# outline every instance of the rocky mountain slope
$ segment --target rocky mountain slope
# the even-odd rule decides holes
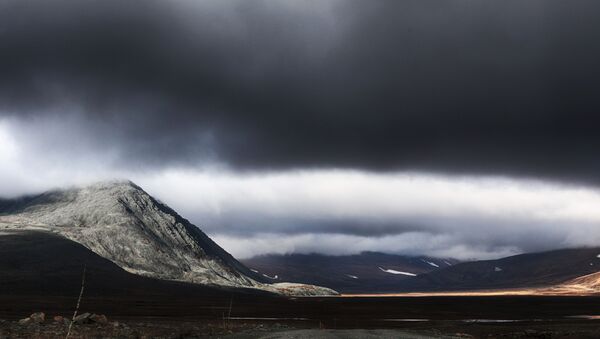
[[[457,264],[457,260],[449,258],[436,258],[421,256],[406,256],[373,252],[364,252],[356,255],[333,256],[318,254],[265,255],[241,260],[248,267],[271,281],[293,281],[329,287],[344,293],[369,293],[392,292],[397,290],[400,283],[417,275],[427,273]]]
[[[43,230],[57,234],[81,244],[100,256],[108,259],[129,272],[155,278],[222,286],[258,288],[288,294],[331,294],[335,292],[325,288],[295,284],[270,284],[261,276],[248,269],[215,243],[197,227],[129,181],[117,181],[94,184],[88,187],[48,192],[35,196],[0,201],[0,230]]]
[[[152,295],[199,295],[205,297],[209,295],[226,297],[232,294],[275,295],[252,288],[245,289],[217,288],[196,284],[150,278],[127,272],[113,262],[96,254],[84,246],[59,235],[44,231],[4,230],[0,236],[0,290],[1,294],[20,295],[68,296],[76,296],[79,292],[84,265],[86,270],[85,297]]]
[[[21,319],[36,311],[44,311],[47,316],[46,327],[54,315],[72,316],[81,287],[83,270],[85,266],[85,288],[81,302],[80,313],[86,312],[106,314],[111,322],[121,317],[131,319],[136,317],[154,323],[166,317],[175,322],[193,317],[195,321],[205,319],[221,321],[224,316],[241,317],[301,317],[306,315],[295,313],[292,306],[302,298],[286,298],[262,289],[214,286],[145,277],[127,272],[113,262],[96,254],[84,246],[61,236],[47,231],[29,231],[14,230],[3,231],[0,237],[0,326],[4,319]],[[0,333],[0,338],[48,338],[65,337],[56,334],[40,335],[40,327],[33,327],[31,334],[20,336],[14,333]],[[117,335],[113,333],[101,335],[82,336],[87,338],[110,337],[128,338],[136,335]],[[232,311],[228,311],[233,302]],[[189,337],[188,333],[181,337]]]

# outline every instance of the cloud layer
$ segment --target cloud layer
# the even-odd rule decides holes
[[[169,167],[158,170],[120,170],[111,165],[110,155],[94,155],[88,162],[83,158],[73,161],[54,157],[50,154],[44,157],[30,155],[31,147],[19,126],[6,121],[0,121],[0,158],[5,160],[0,165],[2,196],[11,196],[117,177],[132,179],[150,193],[168,204],[209,234],[221,245],[239,258],[268,253],[316,252],[332,254],[358,253],[365,250],[409,254],[420,254],[457,257],[462,259],[498,257],[511,254],[565,247],[600,244],[600,234],[597,230],[600,223],[600,193],[596,188],[506,177],[441,175],[421,172],[400,172],[388,173],[342,169],[317,169],[243,173],[218,167],[190,168]]]
[[[368,250],[481,257],[567,246],[600,244],[597,188],[600,170],[599,93],[600,61],[600,3],[594,0],[466,1],[323,0],[285,1],[264,0],[148,1],[0,0],[0,196],[10,196],[116,177],[132,179],[200,225],[236,255],[245,256],[272,251],[344,253]]]
[[[243,175],[233,173],[193,172],[170,170],[154,176],[139,179],[150,192],[169,202],[207,231],[235,255],[246,256],[271,252],[282,253],[296,252],[355,253],[366,250],[411,254],[443,255],[464,258],[487,258],[517,253],[596,244],[600,243],[597,227],[600,223],[600,192],[594,189],[507,178],[442,176],[420,173],[403,173],[385,174],[369,172],[331,170],[297,171]]]

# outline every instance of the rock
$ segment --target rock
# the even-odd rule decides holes
[[[83,324],[90,323],[91,321],[90,316],[91,318],[92,314],[86,312],[75,317],[73,321],[74,323],[79,324]]]
[[[63,323],[65,319],[64,317],[60,316],[55,316],[53,319],[54,322]]]
[[[90,316],[90,320],[96,323],[103,324],[107,324],[108,322],[107,317],[104,315],[93,314]]]
[[[27,325],[31,323],[32,322],[30,318],[28,317],[29,318],[20,319],[18,322],[19,325]]]
[[[43,323],[45,320],[45,313],[41,312],[38,312],[31,314],[29,318],[35,323],[40,324],[38,323]]]

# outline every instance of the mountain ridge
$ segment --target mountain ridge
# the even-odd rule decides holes
[[[10,201],[4,200],[0,205],[0,229],[38,229],[50,231],[81,244],[103,257],[107,258],[129,272],[155,278],[222,286],[259,288],[278,290],[278,285],[269,284],[261,277],[248,269],[215,243],[202,231],[165,204],[150,196],[140,187],[128,180],[117,180],[97,183],[89,186],[51,191]],[[315,287],[313,293],[330,294],[334,291]],[[298,285],[299,293],[311,293],[310,289]],[[288,294],[293,287],[287,285],[282,287]]]
[[[491,289],[501,289],[521,287],[526,288],[546,287],[564,283],[572,279],[598,272],[600,268],[600,247],[582,247],[580,248],[570,248],[539,252],[521,254],[493,260],[486,260],[466,262],[418,276],[413,279],[405,281],[401,287],[401,291],[437,291]]]
[[[520,254],[498,259],[460,262],[436,268],[432,267],[406,266],[415,263],[401,261],[407,258],[391,255],[366,252],[376,260],[360,258],[366,254],[349,256],[301,255],[267,255],[241,260],[250,268],[270,276],[277,276],[278,280],[291,279],[306,283],[313,283],[333,288],[344,294],[364,294],[368,295],[385,294],[422,293],[426,294],[447,293],[504,293],[564,295],[593,294],[600,293],[600,247],[581,247]],[[439,263],[444,260],[439,258],[420,261],[421,257],[408,257],[418,263]],[[352,259],[349,264],[338,259]],[[392,260],[381,260],[387,256]]]
[[[305,254],[268,254],[240,260],[247,266],[273,281],[293,281],[330,287],[343,293],[357,292],[386,292],[395,291],[401,282],[415,275],[422,274],[457,264],[458,260],[450,258],[437,258],[426,256],[409,256],[383,253],[371,251],[364,251],[359,254],[349,255],[328,255],[315,253]]]

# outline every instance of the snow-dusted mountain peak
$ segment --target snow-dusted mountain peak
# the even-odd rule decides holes
[[[99,255],[109,259],[128,271],[138,274],[164,279],[238,287],[252,287],[277,290],[274,285],[264,284],[261,277],[248,269],[215,243],[199,229],[166,205],[155,199],[134,183],[127,180],[101,182],[83,187],[51,191],[35,196],[0,202],[0,228],[39,229],[50,231],[80,243]],[[313,292],[327,294],[331,292],[314,287]]]

